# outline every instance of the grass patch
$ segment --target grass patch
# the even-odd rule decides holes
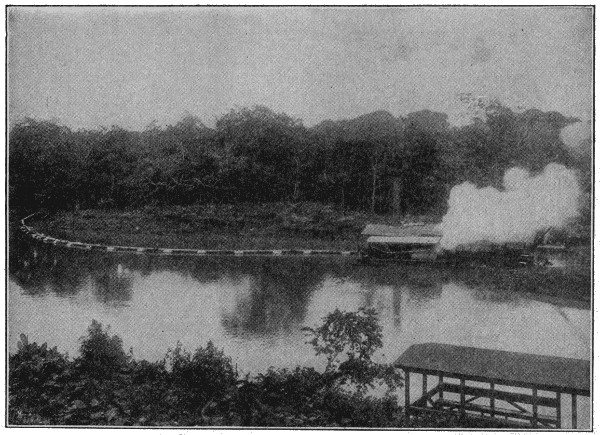
[[[216,205],[181,207],[149,207],[128,211],[87,210],[79,212],[62,212],[34,223],[40,232],[73,241],[114,245],[205,249],[329,249],[356,250],[359,236],[367,221],[382,220],[382,218],[360,213],[343,213],[330,207],[313,204],[276,204]]]

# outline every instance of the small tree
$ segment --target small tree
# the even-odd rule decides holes
[[[64,375],[69,365],[68,357],[58,352],[56,347],[49,348],[45,342],[41,346],[34,342],[29,344],[27,336],[21,333],[20,339],[17,343],[18,352],[9,356],[9,397],[9,422],[20,425],[21,417],[29,415],[38,415],[45,422],[60,412],[62,403],[58,397],[61,393],[61,384],[64,380]]]
[[[303,329],[311,339],[307,342],[314,347],[317,355],[327,355],[327,364],[325,373],[342,384],[346,383],[353,384],[362,392],[366,391],[368,387],[374,387],[376,381],[380,384],[385,383],[388,387],[388,395],[402,384],[402,378],[398,371],[390,364],[382,364],[373,362],[371,358],[376,351],[383,346],[382,337],[382,329],[378,322],[376,310],[362,307],[356,312],[345,312],[337,309],[323,318],[323,324],[316,328],[305,327]],[[343,360],[341,356],[345,353],[347,358]]]
[[[223,351],[217,348],[210,340],[205,348],[199,347],[193,355],[183,349],[179,342],[174,349],[168,350],[167,361],[171,369],[171,379],[174,385],[178,387],[180,392],[185,393],[180,396],[180,404],[191,411],[200,411],[209,401],[222,399],[236,383],[238,375],[232,364],[231,358],[225,355]]]
[[[109,377],[127,367],[132,356],[126,354],[122,345],[122,339],[116,335],[110,336],[108,327],[104,330],[102,324],[92,319],[92,323],[88,329],[88,336],[82,338],[82,343],[80,347],[81,358],[80,359],[81,365],[92,377],[99,378]]]

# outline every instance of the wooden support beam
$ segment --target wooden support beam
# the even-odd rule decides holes
[[[490,410],[491,408],[490,417],[494,419],[495,413],[495,384],[494,382],[490,382]]]
[[[443,375],[441,374],[439,374],[439,385],[442,385],[443,383]],[[439,399],[442,400],[443,400],[443,389],[441,389],[439,395]]]
[[[423,373],[425,374],[422,374],[422,393],[424,396],[427,392],[427,374]]]
[[[465,380],[464,378],[460,378],[460,413],[462,418],[464,418],[465,414],[465,390],[464,392],[465,386]]]
[[[521,420],[525,422],[524,425],[531,427],[532,416],[531,412],[524,414],[518,410],[496,407],[495,410],[495,418],[501,419],[501,417]],[[489,415],[490,413],[490,408],[486,406],[467,402],[465,405],[465,410],[467,411],[467,415],[474,413],[482,413]],[[456,401],[444,400],[442,403],[438,402],[440,408],[448,412],[454,411],[459,412],[460,408],[460,403]],[[542,424],[548,427],[554,427],[556,423],[556,418],[554,414],[549,415],[539,414],[538,412],[538,424]]]
[[[572,401],[571,399],[572,417],[572,427],[573,429],[577,429],[577,396],[574,394],[571,395]]]
[[[415,401],[414,400],[411,404],[411,408],[414,408],[416,406],[426,406],[428,402],[429,403],[434,407],[435,403],[433,399],[434,395],[435,397],[443,387],[443,385],[437,385],[425,394]]]
[[[515,401],[506,400],[507,404],[508,403],[518,410],[523,413],[527,413],[528,411],[523,407],[514,402]],[[539,405],[537,398],[536,399],[532,399],[532,405],[535,401],[536,406]]]
[[[561,405],[561,394],[557,390],[556,395],[557,404],[556,411],[556,415],[557,421],[556,428],[561,428],[562,424]]]
[[[520,404],[532,404],[532,398],[531,394],[514,393],[507,391],[496,389],[497,384],[494,382],[494,396],[496,403],[499,401],[506,401],[515,407],[515,403]],[[491,395],[491,390],[486,388],[473,387],[468,385],[464,387],[465,394],[468,396],[476,396],[489,398]],[[556,397],[550,397],[538,396],[537,400],[538,406],[545,407],[556,408]],[[444,384],[444,388],[445,392],[460,394],[460,385],[456,384]],[[521,412],[530,412],[521,407],[517,407]]]
[[[404,387],[405,391],[405,406],[404,410],[405,416],[406,421],[405,422],[407,425],[409,423],[409,419],[410,397],[410,372],[406,370],[405,371],[405,383]]]
[[[532,419],[532,426],[537,429],[538,423],[538,408],[537,397],[538,391],[537,393],[537,388],[533,388],[532,391],[532,407],[533,405],[532,414],[533,414]]]

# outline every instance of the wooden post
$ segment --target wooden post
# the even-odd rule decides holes
[[[577,396],[574,394],[571,395],[572,401],[571,399],[572,417],[572,427],[573,429],[577,429]]]
[[[423,373],[422,376],[422,394],[425,395],[427,394],[427,374]]]
[[[493,418],[495,417],[495,384],[494,382],[490,382],[490,417]]]
[[[557,424],[556,428],[561,428],[561,421],[562,417],[561,414],[561,396],[560,392],[557,391],[556,393],[557,405],[556,414]]]
[[[465,384],[465,380],[464,378],[460,378],[460,403],[461,411],[460,409],[461,418],[465,418],[465,394],[464,390]]]
[[[405,417],[405,424],[408,424],[409,420],[410,395],[410,372],[407,370],[405,370],[405,386],[404,384],[405,392],[405,405],[404,409]]]
[[[440,387],[439,398],[441,400],[443,400],[443,385],[442,387],[443,381],[443,376],[441,373],[439,376],[439,383]]]
[[[537,396],[537,388],[533,388],[532,391],[532,403],[533,407],[532,414],[533,414],[532,421],[532,427],[537,428],[538,411]]]

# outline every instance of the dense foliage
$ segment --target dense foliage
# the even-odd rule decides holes
[[[99,207],[134,207],[149,205],[182,205],[216,203],[307,201],[336,205],[346,209],[386,212],[392,205],[392,185],[396,184],[397,204],[403,213],[443,212],[449,190],[456,184],[468,180],[477,184],[498,186],[505,169],[516,165],[536,172],[552,161],[581,169],[585,183],[589,184],[589,162],[573,156],[560,138],[561,128],[578,121],[558,113],[533,110],[517,113],[498,104],[489,104],[481,109],[483,115],[464,127],[450,127],[445,114],[425,110],[397,118],[386,112],[374,112],[351,120],[329,121],[307,128],[298,120],[261,106],[232,110],[217,120],[214,128],[209,128],[195,117],[187,116],[176,124],[162,128],[153,124],[140,133],[119,128],[75,131],[51,122],[27,119],[11,128],[9,140],[9,183],[11,207],[63,209]]]
[[[252,378],[239,376],[230,358],[209,342],[206,347],[197,349],[192,355],[179,345],[168,351],[164,360],[152,363],[144,360],[138,361],[124,351],[120,337],[112,335],[97,322],[93,321],[81,343],[80,356],[73,359],[44,344],[29,343],[26,335],[21,335],[17,352],[9,356],[9,424],[43,425],[161,425],[166,426],[215,425],[256,426],[333,426],[372,427],[402,425],[402,412],[392,391],[403,384],[400,375],[391,365],[372,362],[371,357],[381,345],[381,330],[374,311],[362,309],[357,313],[345,313],[337,310],[325,318],[322,327],[306,329],[314,342],[317,353],[327,353],[329,362],[323,373],[312,368],[280,369],[270,368],[264,373]],[[378,382],[386,385],[386,393],[381,397],[369,393]],[[348,359],[342,362],[337,358],[343,349]]]

